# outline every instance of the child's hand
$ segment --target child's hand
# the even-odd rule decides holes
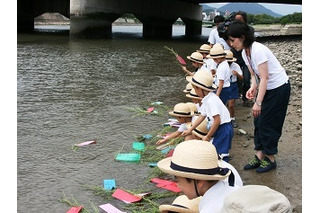
[[[185,136],[190,135],[192,130],[188,129],[189,130],[184,130],[186,131],[182,132],[181,136]]]
[[[157,145],[159,145],[165,143],[167,141],[165,139],[161,139],[157,141],[156,144]]]
[[[202,140],[205,141],[209,142],[211,138],[212,137],[210,137],[206,135],[206,136],[203,137]]]

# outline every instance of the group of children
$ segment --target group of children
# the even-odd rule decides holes
[[[276,212],[291,212],[290,203],[284,195],[265,186],[244,186],[240,176],[236,169],[229,162],[229,152],[234,134],[232,122],[235,114],[234,105],[235,99],[239,98],[238,94],[237,79],[242,79],[242,72],[235,59],[231,51],[225,51],[221,44],[210,45],[204,44],[198,50],[187,57],[195,68],[196,72],[191,72],[185,67],[181,68],[187,75],[186,79],[188,83],[184,92],[193,102],[177,103],[168,115],[174,116],[181,124],[178,130],[167,137],[157,141],[155,145],[161,145],[177,137],[184,137],[184,141],[177,145],[172,155],[158,162],[159,169],[166,173],[173,175],[177,181],[178,186],[184,194],[176,198],[171,205],[163,205],[159,207],[160,212],[221,212],[239,212],[245,209],[251,213],[251,209],[258,210],[252,212],[273,212],[276,208]],[[264,199],[269,207],[269,211],[260,211],[258,205]],[[242,199],[243,195],[250,192],[251,196]],[[272,200],[267,196],[273,194]]]

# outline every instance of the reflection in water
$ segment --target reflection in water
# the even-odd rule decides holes
[[[105,203],[98,197],[94,197],[91,192],[86,191],[80,186],[85,184],[102,186],[103,179],[116,179],[118,187],[133,189],[145,180],[148,169],[144,164],[129,164],[124,165],[113,160],[115,154],[124,144],[123,151],[129,151],[136,135],[145,134],[160,128],[167,118],[152,116],[132,118],[132,113],[127,111],[126,107],[132,107],[141,106],[148,101],[161,101],[172,108],[177,102],[188,101],[182,91],[187,83],[181,70],[177,65],[173,56],[162,47],[167,46],[172,47],[185,58],[204,43],[207,38],[201,38],[197,40],[185,40],[181,38],[165,40],[150,40],[124,37],[115,33],[113,40],[80,40],[70,41],[68,36],[60,35],[18,34],[17,63],[17,119],[18,141],[17,145],[18,155],[18,212],[45,212],[49,206],[51,212],[64,212],[69,208],[57,200],[64,194],[73,196],[81,203],[87,206],[90,201],[97,205]],[[73,151],[71,145],[91,139],[97,139],[97,144]]]

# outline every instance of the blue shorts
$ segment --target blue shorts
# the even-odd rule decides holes
[[[216,149],[218,154],[228,154],[230,149],[231,149],[231,145],[234,133],[233,126],[232,128],[231,122],[226,123],[222,124],[221,124],[213,135],[213,140],[212,144],[214,145]],[[206,127],[209,128],[209,127],[210,126]]]
[[[233,82],[230,84],[229,91],[230,89],[230,94],[229,99],[237,99],[239,98],[238,87],[237,82]]]
[[[221,88],[223,89],[221,91],[219,97],[224,104],[226,105],[228,100],[229,100],[230,96],[230,86],[228,87]]]

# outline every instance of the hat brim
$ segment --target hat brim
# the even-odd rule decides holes
[[[198,97],[190,95],[190,93],[189,93],[185,95],[187,96],[186,97],[193,99],[202,100],[202,98],[200,97]]]
[[[202,50],[198,49],[200,50],[195,50],[200,53],[210,54],[210,49],[209,51],[207,50]]]
[[[212,92],[211,91],[217,90],[215,89],[218,87],[214,84],[213,83],[211,87],[213,88],[208,88],[196,83],[197,82],[193,82],[192,80],[193,76],[186,76],[186,80],[193,85],[194,85],[204,90]]]
[[[204,64],[204,62],[197,61],[192,58],[189,56],[187,56],[187,59],[193,62],[197,63]]]
[[[221,55],[215,56],[207,55],[206,58],[209,59],[223,58],[225,58],[225,55]]]
[[[167,213],[169,211],[183,213],[190,213],[191,211],[192,210],[180,207],[169,205],[160,205],[159,207],[159,211],[162,213]]]
[[[187,94],[190,93],[191,90],[189,90],[186,89],[182,91]]]
[[[225,176],[215,174],[215,175],[200,174],[196,173],[179,171],[171,169],[171,167],[170,166],[172,157],[170,157],[160,160],[157,165],[160,170],[168,174],[180,177],[183,177],[198,180],[223,180],[227,178],[231,173],[231,169]],[[218,161],[218,165],[220,166],[220,164]]]
[[[171,111],[170,110],[169,115],[177,117],[191,117],[194,115],[192,113],[189,115],[177,114],[173,112],[175,111]]]
[[[231,59],[225,59],[229,62],[234,62],[238,60],[235,58]]]

